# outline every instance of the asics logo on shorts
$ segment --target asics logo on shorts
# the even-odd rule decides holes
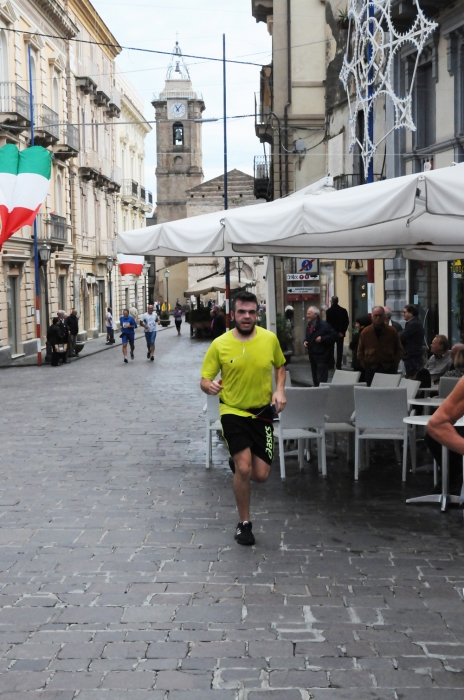
[[[266,452],[269,457],[272,461],[274,448],[273,431],[271,426],[265,426],[266,442]]]

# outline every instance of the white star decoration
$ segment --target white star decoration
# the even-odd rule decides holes
[[[415,21],[407,32],[401,33],[395,29],[391,15],[392,0],[348,0],[348,10],[349,28],[347,46],[340,77],[348,96],[350,116],[349,141],[350,153],[356,144],[360,146],[366,178],[368,173],[369,166],[378,146],[394,129],[405,128],[411,131],[417,130],[412,115],[412,91],[420,55],[428,38],[438,25],[425,17],[419,5],[419,0],[415,2],[417,13]],[[392,73],[395,55],[400,51],[401,47],[407,43],[416,46],[416,60],[407,95],[399,96],[395,93]],[[386,133],[375,143],[369,132],[369,118],[376,99],[382,95],[390,98],[394,106],[395,120],[392,129]],[[363,110],[364,134],[362,143],[357,136],[357,114]],[[370,60],[368,58],[368,48],[372,48]],[[351,39],[351,28],[354,24],[354,31]],[[352,49],[352,57],[347,56]],[[353,95],[349,95],[353,88]]]

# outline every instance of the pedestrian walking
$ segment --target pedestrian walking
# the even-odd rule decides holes
[[[327,321],[337,333],[336,345],[336,368],[340,370],[342,366],[344,339],[349,325],[349,318],[347,310],[339,305],[339,300],[337,296],[332,296],[331,301],[331,305],[326,312],[326,319]]]
[[[274,452],[273,423],[273,405],[277,413],[283,410],[286,402],[284,388],[286,375],[284,358],[279,342],[274,334],[256,325],[258,306],[257,297],[249,292],[240,292],[233,298],[231,316],[235,321],[235,329],[215,339],[210,346],[204,359],[200,385],[203,392],[210,395],[220,395],[220,411],[223,433],[231,456],[230,465],[233,472],[233,488],[240,520],[235,531],[235,540],[242,545],[251,545],[255,543],[250,515],[251,480],[261,483],[268,479]],[[272,391],[272,366],[275,374],[276,390]],[[222,377],[216,379],[220,372]]]
[[[179,337],[180,335],[181,337],[182,314],[182,310],[180,304],[176,304],[176,306],[173,314],[176,328]]]
[[[110,345],[115,343],[114,334],[114,321],[112,313],[112,308],[107,306],[106,319],[106,324],[107,340],[106,345]]]
[[[52,366],[58,366],[61,361],[65,365],[67,361],[68,333],[67,328],[63,326],[59,317],[57,316],[52,318],[52,323],[47,331],[47,340],[51,347],[52,352],[51,363]]]
[[[135,337],[134,333],[137,326],[135,319],[130,315],[128,309],[124,309],[123,314],[120,318],[121,334],[120,336],[122,340],[122,350],[124,359],[124,363],[128,363],[127,354],[127,343],[129,343],[131,351],[130,354],[132,360],[134,360]]]
[[[133,306],[129,308],[129,313],[135,321],[137,325],[138,322],[138,310],[136,306],[134,304]]]
[[[423,356],[422,354],[424,342],[424,331],[422,323],[419,317],[418,309],[414,304],[409,304],[404,307],[403,313],[405,320],[405,326],[399,333],[400,340],[403,347],[403,359],[405,370],[405,374],[407,378],[413,378],[423,365]]]
[[[224,314],[219,306],[214,306],[210,313],[211,319],[211,335],[213,339],[217,338],[226,332],[226,326]]]
[[[367,314],[357,318],[355,323],[357,330],[357,332],[353,334],[352,340],[350,344],[350,348],[352,352],[352,359],[351,366],[354,371],[359,371],[360,373],[359,382],[365,382],[365,372],[357,356],[357,353],[360,335],[363,330],[372,323],[370,316]]]
[[[402,358],[403,350],[397,331],[392,326],[386,325],[384,306],[375,306],[372,310],[372,323],[361,332],[358,345],[357,357],[365,373],[366,384],[370,387],[375,373],[394,374],[398,371],[398,365]]]
[[[65,321],[68,331],[69,342],[68,349],[68,356],[73,357],[77,357],[78,355],[76,349],[77,337],[79,330],[78,314],[77,309],[73,308],[70,315],[66,317]]]
[[[307,326],[304,344],[308,351],[314,386],[319,386],[321,382],[327,382],[329,368],[333,366],[334,345],[338,337],[337,333],[328,322],[321,320],[318,308],[311,305],[307,311],[308,326]]]
[[[157,330],[157,326],[159,325],[160,321],[159,317],[155,310],[153,305],[149,304],[147,308],[147,312],[143,314],[140,320],[140,324],[145,328],[145,336],[147,347],[147,357],[152,363],[154,360],[155,346]]]

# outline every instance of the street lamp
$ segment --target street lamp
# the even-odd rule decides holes
[[[239,284],[241,281],[241,271],[243,267],[243,261],[239,256],[237,259],[236,265],[238,272],[238,276]]]
[[[46,326],[47,330],[50,323],[49,314],[48,280],[47,267],[51,254],[51,247],[44,241],[38,249],[39,263],[41,268],[42,267],[44,275],[45,308]],[[50,345],[46,341],[46,352],[45,361],[47,362],[51,361]]]
[[[148,273],[150,269],[150,264],[146,262],[143,265],[143,273],[145,280],[145,292],[144,297],[145,295],[144,303],[145,307],[145,311],[147,311],[148,303],[148,281],[147,279]]]
[[[108,293],[109,301],[109,306],[112,310],[112,273],[114,262],[113,258],[110,256],[108,256],[106,261],[106,265],[108,274],[108,289],[109,295]]]
[[[164,276],[165,276],[166,284],[166,302],[167,306],[166,311],[169,312],[169,296],[168,285],[170,274],[170,273],[169,269],[165,269]]]

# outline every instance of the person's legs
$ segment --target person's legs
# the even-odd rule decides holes
[[[180,336],[181,334],[180,329],[181,331],[181,322],[176,321],[175,323],[178,335]]]
[[[133,361],[134,357],[134,351],[135,347],[134,340],[134,336],[130,337],[129,336],[129,341],[131,352],[131,358]]]
[[[124,358],[124,362],[127,362],[127,338],[124,336],[122,340],[123,340],[122,345],[122,350]]]
[[[342,368],[343,350],[344,343],[344,339],[343,337],[339,337],[336,342],[336,368],[340,370]]]
[[[151,339],[151,332],[149,331],[145,331],[145,337],[147,348],[147,359],[150,359]]]
[[[367,386],[371,386],[372,381],[375,374],[376,370],[366,366],[364,369],[365,377],[365,379]]]
[[[310,363],[311,367],[313,381],[313,385],[316,387],[319,386],[318,377],[317,366],[317,362],[315,361],[311,358],[309,358]]]
[[[270,465],[251,453],[251,448],[246,449],[233,455],[235,467],[235,473],[233,479],[233,488],[239,514],[240,522],[249,521],[250,517],[251,480],[262,483],[268,479],[270,471]]]
[[[321,361],[317,363],[317,386],[319,386],[321,382],[322,383],[327,383],[328,379],[328,367],[326,362]]]

